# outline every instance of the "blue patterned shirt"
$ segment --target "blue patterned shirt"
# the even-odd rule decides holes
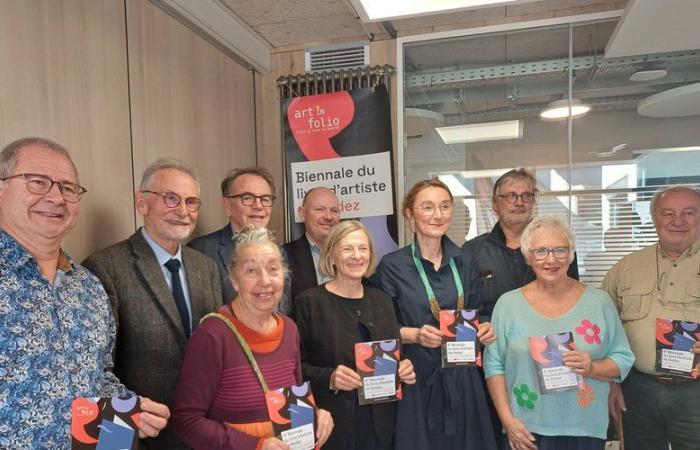
[[[97,278],[62,252],[59,261],[57,274],[53,284],[42,274],[36,260],[7,233],[0,229],[0,449],[70,449],[70,435],[71,401],[77,397],[93,397],[123,395],[129,393],[112,372],[112,353],[115,337],[115,326],[108,298]]]

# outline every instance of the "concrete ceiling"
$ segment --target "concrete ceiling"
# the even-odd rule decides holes
[[[623,9],[627,0],[541,0],[504,6],[490,7],[457,12],[402,19],[384,22],[363,24],[357,17],[348,0],[218,0],[274,48],[361,39],[388,39],[393,37],[418,33],[505,23],[516,20],[540,19],[557,15],[570,15],[603,10]]]

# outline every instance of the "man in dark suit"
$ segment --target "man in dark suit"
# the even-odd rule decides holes
[[[217,309],[221,298],[220,284],[216,266],[211,259],[180,244],[194,231],[200,205],[199,186],[189,166],[175,159],[159,159],[146,169],[136,198],[137,211],[143,216],[144,226],[127,239],[95,253],[83,264],[100,279],[110,299],[117,326],[117,338],[115,352],[115,372],[127,387],[160,402],[172,406],[182,359],[188,338],[203,316]],[[148,449],[186,449],[167,427],[159,437],[146,443]]]
[[[306,194],[302,204],[298,209],[299,216],[304,223],[305,233],[302,237],[283,246],[286,254],[291,272],[291,294],[293,299],[306,289],[319,285],[326,281],[324,275],[320,273],[318,266],[321,251],[331,230],[339,223],[340,217],[339,201],[334,191],[324,187],[310,189]]]
[[[265,169],[261,167],[249,167],[241,169],[234,169],[230,171],[221,183],[223,206],[229,221],[222,229],[192,240],[188,246],[205,254],[215,261],[219,271],[223,303],[230,301],[234,298],[235,292],[229,278],[227,269],[234,247],[233,236],[241,230],[243,226],[250,224],[256,227],[267,227],[275,197],[274,193],[275,189],[272,175]]]

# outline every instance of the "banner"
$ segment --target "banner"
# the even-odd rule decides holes
[[[287,201],[289,217],[293,217],[291,239],[298,239],[305,232],[297,212],[306,192],[315,187],[324,186],[334,191],[340,201],[341,219],[358,219],[370,230],[377,249],[378,257],[397,249],[397,226],[393,176],[390,107],[386,86],[380,84],[375,87],[288,99],[283,102],[284,130],[284,144],[287,178]]]

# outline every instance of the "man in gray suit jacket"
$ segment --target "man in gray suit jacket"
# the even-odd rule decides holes
[[[110,299],[117,326],[117,338],[115,350],[115,372],[128,388],[172,407],[181,363],[188,338],[203,316],[215,310],[220,303],[221,293],[217,267],[211,259],[180,244],[194,231],[200,205],[199,186],[189,165],[174,159],[159,159],[145,170],[136,199],[137,211],[144,217],[144,226],[127,239],[95,253],[83,264],[100,279]],[[167,427],[157,438],[145,443],[148,449],[186,449]]]

